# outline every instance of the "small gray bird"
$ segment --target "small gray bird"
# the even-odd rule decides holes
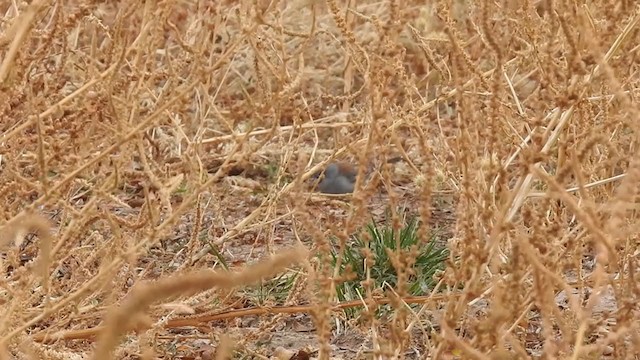
[[[319,192],[330,194],[343,194],[352,193],[354,190],[357,172],[349,163],[337,162],[328,165],[322,175],[319,174],[314,177],[322,176],[322,179],[318,185]]]

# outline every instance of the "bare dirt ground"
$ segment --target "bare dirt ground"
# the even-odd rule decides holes
[[[33,0],[0,3],[0,243],[0,359],[633,359],[640,353],[637,206],[640,175],[638,157],[640,10],[634,2],[470,1],[122,1],[112,2]],[[420,247],[387,252],[399,282],[392,288],[375,285],[376,263],[368,249],[360,249],[368,272],[359,298],[339,302],[335,288],[347,280],[331,259],[332,250],[349,247],[371,221],[399,230],[410,215],[419,217],[421,246],[433,241],[450,252],[443,271],[433,277],[437,287],[418,296],[407,293]],[[348,161],[359,172],[355,193],[332,197],[312,190],[309,179],[332,160]]]

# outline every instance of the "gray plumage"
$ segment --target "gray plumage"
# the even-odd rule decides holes
[[[318,189],[323,193],[332,194],[341,194],[352,193],[354,190],[356,179],[356,172],[351,165],[343,163],[331,163],[326,168],[323,175],[322,180],[318,185]]]

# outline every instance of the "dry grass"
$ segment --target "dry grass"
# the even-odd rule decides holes
[[[640,353],[637,201],[640,176],[640,114],[636,99],[639,94],[640,10],[630,1],[380,1],[134,1],[108,2],[35,0],[3,2],[0,24],[0,178],[1,210],[0,359],[212,358],[332,358],[509,359],[629,359]],[[424,240],[435,227],[446,230],[451,257],[434,293],[409,297],[406,280],[414,252],[398,252],[393,258],[399,274],[395,291],[383,293],[367,278],[362,302],[336,303],[334,284],[341,280],[328,259],[332,246],[349,247],[349,237],[370,220],[400,207],[420,216]],[[358,163],[359,178],[354,196],[335,198],[309,193],[307,178],[333,158]],[[284,273],[298,273],[282,301],[256,305],[245,288]],[[359,305],[365,310],[357,321],[346,320],[341,309]],[[373,316],[382,303],[395,309],[390,316]],[[390,220],[400,229],[404,214],[391,211]]]

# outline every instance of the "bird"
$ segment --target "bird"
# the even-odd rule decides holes
[[[322,174],[322,179],[318,185],[320,192],[328,194],[343,194],[352,193],[354,190],[357,172],[351,164],[343,162],[333,162],[328,165]],[[321,174],[317,174],[314,178],[318,178]]]

